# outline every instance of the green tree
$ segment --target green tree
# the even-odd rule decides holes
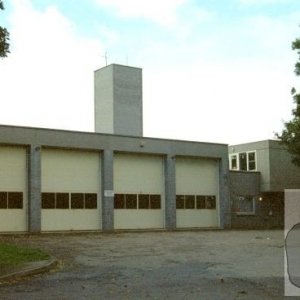
[[[296,107],[292,111],[292,119],[288,122],[284,122],[284,128],[281,134],[276,134],[283,144],[287,146],[288,151],[292,156],[292,162],[296,165],[300,167],[300,93],[297,93],[296,89],[292,88],[291,92]],[[298,60],[295,65],[295,74],[300,77],[300,38],[298,38],[292,42],[292,50],[296,50],[298,55]]]
[[[0,26],[0,56],[1,58],[6,57],[9,52],[9,42],[8,44],[9,37],[9,33],[6,28]],[[4,10],[4,7],[3,2],[4,1],[0,0],[0,10]]]

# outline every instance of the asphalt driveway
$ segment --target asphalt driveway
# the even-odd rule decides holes
[[[9,237],[2,237],[2,239],[12,239],[15,243],[31,245],[42,249],[58,258],[61,262],[59,267],[51,272],[0,286],[0,299],[219,299],[283,299],[283,276],[284,250],[283,231],[203,231],[153,232],[102,234],[87,233],[83,234],[65,234]]]

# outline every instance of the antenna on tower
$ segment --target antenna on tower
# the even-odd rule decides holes
[[[106,67],[108,64],[108,60],[107,51],[105,51],[105,55],[101,57],[104,57],[105,59],[105,63]]]

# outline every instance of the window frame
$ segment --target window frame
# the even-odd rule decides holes
[[[237,215],[255,215],[256,213],[256,197],[252,195],[236,195],[235,197],[236,199],[241,197],[244,198],[253,198],[251,199],[252,201],[252,211],[246,212],[248,211],[234,211],[232,212],[236,214]]]
[[[229,169],[232,171],[237,171],[252,172],[256,172],[257,170],[257,151],[255,150],[249,150],[251,151],[246,151],[236,152],[229,154]],[[246,170],[241,170],[240,161],[240,154],[242,154],[245,153],[246,155]],[[233,157],[236,157],[236,162],[237,168],[232,169],[232,161]],[[249,155],[251,154],[254,153],[255,160],[249,160]],[[250,169],[250,163],[253,162],[255,163],[255,167],[254,169]]]

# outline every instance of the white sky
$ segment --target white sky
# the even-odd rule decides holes
[[[274,133],[281,130],[283,121],[290,118],[293,105],[290,89],[300,80],[294,76],[293,71],[297,56],[291,49],[291,42],[299,35],[300,13],[300,0],[226,0],[222,1],[200,0],[88,0],[79,2],[64,0],[4,0],[6,9],[0,13],[0,24],[7,26],[11,36],[11,53],[8,58],[0,60],[0,124],[28,126],[87,131],[94,131],[93,71],[105,65],[104,55],[107,50],[109,63],[127,64],[143,68],[144,106],[144,135],[147,136],[232,144],[274,138]]]

